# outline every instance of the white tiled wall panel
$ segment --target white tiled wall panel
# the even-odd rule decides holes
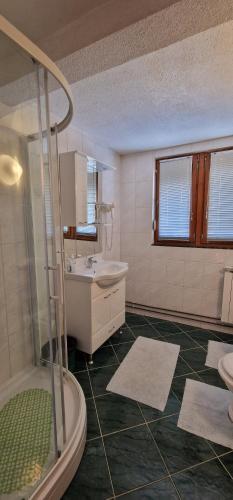
[[[133,154],[121,157],[121,190],[120,194],[121,206],[121,260],[129,262],[129,271],[127,279],[126,294],[127,301],[149,306],[216,318],[220,317],[223,285],[223,270],[226,265],[233,265],[233,250],[223,250],[152,246],[153,237],[152,232],[152,220],[153,178],[156,157],[186,152],[185,148],[180,148],[163,151]],[[188,150],[198,151],[199,145]],[[207,148],[214,146],[214,144],[206,144]],[[201,150],[205,147],[202,143]]]

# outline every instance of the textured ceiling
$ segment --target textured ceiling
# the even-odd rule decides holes
[[[116,32],[109,36],[89,46],[75,52],[59,61],[58,64],[70,83],[72,83],[105,70],[116,66],[141,56],[155,51],[201,32],[225,22],[233,20],[233,0],[182,0],[175,3],[169,7],[135,23],[126,28]]]
[[[120,152],[126,152],[165,147],[229,135],[233,134],[233,22],[228,22],[160,50],[76,83],[72,87],[76,105],[74,123],[86,133],[99,138],[100,142]],[[62,110],[62,103],[59,92],[53,94],[53,108]]]
[[[83,131],[99,140],[100,144],[104,144],[120,152],[125,152],[166,147],[229,135],[233,133],[233,0],[181,0],[168,8],[138,22],[60,60],[59,65],[71,83],[75,82],[72,86],[75,99],[75,110],[74,123]],[[1,88],[0,101],[6,105],[12,106],[29,98],[26,77]],[[53,111],[64,117],[64,105],[61,92],[57,91],[51,94]]]
[[[0,12],[19,29],[40,46],[53,60],[57,60],[66,56],[136,22],[179,1],[177,0],[17,0],[13,1],[5,0],[0,0]]]

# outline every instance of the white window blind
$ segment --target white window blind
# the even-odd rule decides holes
[[[160,161],[160,175],[159,198],[159,239],[189,239],[190,235],[190,222],[191,200],[192,174],[192,159],[191,156]]]
[[[208,206],[208,216],[207,239],[210,240],[233,240],[233,151],[221,151],[223,152],[211,153],[211,159],[209,181]]]

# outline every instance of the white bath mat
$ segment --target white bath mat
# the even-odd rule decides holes
[[[218,368],[218,362],[225,354],[233,352],[233,345],[231,344],[215,341],[209,341],[208,344],[208,350],[205,365],[212,368]]]
[[[139,336],[126,356],[108,385],[106,390],[132,399],[150,406],[156,409],[163,411],[166,405],[178,357],[180,347],[181,346]]]
[[[178,423],[178,427],[191,433],[204,438],[220,445],[233,449],[233,425],[228,416],[228,407],[233,398],[233,397],[230,391],[193,380],[187,379],[181,408]]]

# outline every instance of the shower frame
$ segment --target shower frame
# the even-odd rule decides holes
[[[65,490],[80,461],[84,447],[86,436],[86,409],[84,396],[76,380],[68,371],[68,367],[65,316],[64,285],[64,249],[63,234],[61,228],[61,204],[58,203],[56,216],[59,223],[59,245],[56,244],[56,234],[52,238],[52,264],[49,263],[47,243],[45,203],[44,174],[45,159],[43,152],[43,139],[47,139],[48,153],[47,157],[51,197],[55,188],[60,201],[60,178],[58,144],[58,134],[68,126],[73,116],[73,104],[72,95],[68,83],[56,65],[32,42],[3,17],[0,14],[0,31],[20,48],[34,63],[37,86],[37,105],[39,132],[27,136],[28,143],[39,140],[40,148],[40,169],[43,205],[44,212],[43,216],[44,222],[43,226],[45,251],[45,269],[47,292],[47,302],[49,314],[48,330],[49,352],[50,359],[46,361],[50,368],[51,375],[54,433],[54,448],[56,460],[55,466],[46,475],[43,481],[37,484],[31,498],[41,498],[42,491],[45,491],[43,498],[57,498],[57,489],[61,483],[60,491]],[[57,351],[60,380],[63,441],[63,449],[59,449],[58,440],[58,432],[56,418],[56,395],[54,383],[54,367],[51,308],[51,301],[54,305],[56,322],[56,330],[58,353]],[[52,76],[65,93],[68,104],[68,110],[64,118],[51,126],[50,121],[48,79],[48,74]],[[73,443],[68,442],[67,437],[65,408],[64,377],[71,383],[73,392],[77,392],[76,396],[79,400],[80,407],[79,426],[73,431]],[[41,103],[41,80],[43,84],[45,104],[46,128],[42,128]],[[53,186],[54,167],[52,167],[52,147],[51,140],[53,136],[55,148],[57,187]],[[33,339],[34,348],[35,364],[39,365],[40,361],[37,354],[35,334]],[[49,273],[53,274],[54,291],[51,292]],[[55,204],[52,199],[52,209],[53,227],[55,231],[54,214]],[[65,463],[69,463],[70,471],[66,472]],[[64,349],[62,349],[62,336],[64,336]],[[53,479],[52,491],[50,487],[50,479]],[[60,482],[59,474],[63,474]]]

